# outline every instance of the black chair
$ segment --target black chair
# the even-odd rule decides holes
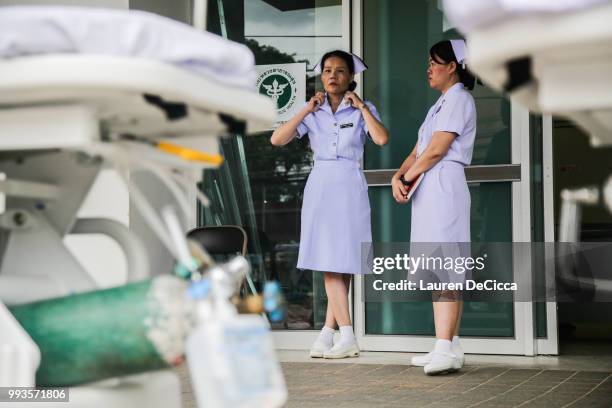
[[[187,237],[199,243],[212,255],[222,255],[227,256],[239,254],[246,256],[248,240],[245,230],[241,226],[228,225],[223,226],[206,226],[194,228],[187,233]]]
[[[212,257],[219,256],[229,257],[235,255],[240,255],[245,256],[247,252],[247,248],[248,240],[246,231],[242,227],[233,225],[226,225],[222,226],[206,226],[194,228],[187,233],[187,237],[199,243]],[[247,274],[246,279],[250,289],[253,294],[257,293],[250,274]]]

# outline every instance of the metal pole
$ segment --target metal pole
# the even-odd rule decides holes
[[[193,12],[192,23],[194,27],[200,30],[204,31],[206,30],[207,12],[207,6],[208,0],[193,0]]]
[[[223,0],[217,0],[219,18],[222,37],[224,38],[228,38],[226,25],[224,11]]]

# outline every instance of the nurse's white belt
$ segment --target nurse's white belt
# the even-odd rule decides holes
[[[531,74],[534,80],[511,92],[510,97],[533,111],[567,116],[591,134],[593,145],[612,145],[612,52],[612,2],[607,1],[602,4],[565,13],[541,13],[506,16],[505,20],[472,28],[466,34],[468,45],[468,58],[471,70],[490,86],[502,92],[509,79],[508,62],[523,58],[531,59]],[[465,6],[464,1],[446,0],[447,5],[460,3]]]
[[[66,54],[23,57],[0,61],[0,132],[0,150],[11,150],[37,148],[31,145],[20,146],[20,141],[10,133],[9,123],[23,119],[21,130],[34,125],[38,114],[42,120],[50,116],[45,113],[70,116],[76,111],[75,118],[90,116],[97,120],[107,134],[129,134],[152,139],[201,136],[214,136],[224,133],[228,126],[220,118],[219,113],[230,115],[236,120],[246,122],[246,131],[250,133],[269,129],[276,119],[276,108],[271,100],[250,90],[228,86],[169,64],[140,58]],[[146,101],[144,94],[154,95],[166,102],[184,104],[187,109],[187,115],[175,120],[169,119],[163,109]],[[63,147],[65,140],[45,140],[58,132],[41,132],[38,136],[41,147]],[[88,140],[68,141],[71,145],[84,143]],[[53,124],[47,121],[41,130]]]

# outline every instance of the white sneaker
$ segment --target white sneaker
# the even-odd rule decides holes
[[[424,355],[412,357],[411,361],[411,365],[414,366],[418,366],[423,367],[430,363],[432,359],[433,351],[432,351]]]
[[[412,357],[411,362],[411,366],[421,366],[423,367],[430,363],[432,359],[433,351],[432,351],[424,355]],[[453,344],[452,351],[455,355],[459,363],[459,368],[463,367],[465,360],[464,352],[461,347],[455,347]]]
[[[460,361],[453,353],[441,352],[435,352],[431,352],[432,356],[430,363],[424,366],[424,370],[425,374],[430,375],[434,375],[438,374],[449,373],[457,371],[461,368]]]
[[[351,357],[358,357],[360,353],[358,346],[356,341],[344,344],[340,343],[335,344],[331,349],[323,353],[323,357],[327,359],[337,359]]]
[[[459,368],[463,367],[463,366],[465,362],[465,357],[463,349],[461,347],[457,347],[453,345],[452,347],[452,351],[459,363]]]
[[[313,358],[323,358],[325,352],[330,350],[332,347],[332,345],[329,345],[324,342],[317,340],[313,343],[313,344],[310,350],[310,357]]]

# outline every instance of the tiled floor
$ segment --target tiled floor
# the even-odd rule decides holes
[[[612,404],[612,374],[605,372],[528,369],[473,366],[451,375],[430,377],[423,374],[422,368],[398,365],[311,363],[282,363],[289,391],[289,407],[432,407],[541,407],[545,408],[564,407],[595,407],[610,408]]]
[[[609,344],[588,344],[563,349],[564,355],[531,357],[467,355],[465,367],[459,373],[433,377],[424,375],[422,368],[409,366],[411,354],[403,353],[364,352],[358,359],[333,360],[309,359],[307,351],[293,351],[283,350],[278,352],[289,391],[288,407],[373,407],[377,408],[414,407],[438,408],[473,407],[486,408],[490,407],[553,408],[567,407],[578,408],[587,407],[612,408],[612,355]],[[183,389],[183,408],[195,408],[196,404],[186,369],[184,365],[177,370]]]

